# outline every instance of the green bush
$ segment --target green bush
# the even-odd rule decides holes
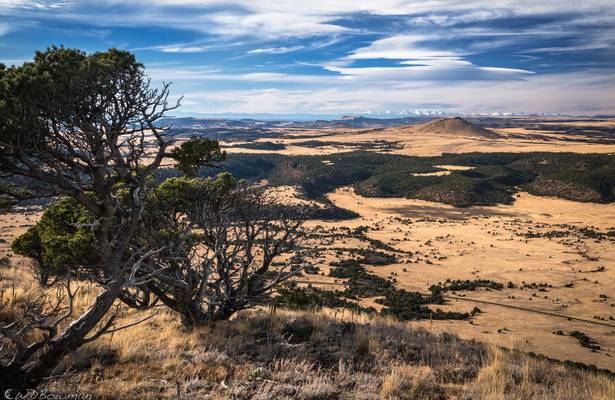
[[[40,220],[23,234],[16,238],[12,245],[12,249],[15,253],[32,258],[36,261],[36,267],[41,283],[46,284],[48,279],[66,274],[69,269],[76,269],[91,270],[98,262],[94,245],[95,239],[90,227],[93,222],[90,215],[85,208],[70,198],[61,198],[46,209]]]

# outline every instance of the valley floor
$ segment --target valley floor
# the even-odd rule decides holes
[[[562,360],[575,360],[615,371],[615,237],[598,236],[615,228],[615,204],[591,204],[541,197],[520,193],[513,204],[490,207],[459,208],[421,200],[359,197],[349,188],[342,188],[328,196],[336,205],[360,213],[360,218],[339,222],[312,221],[309,225],[324,233],[309,246],[318,249],[319,256],[308,261],[320,268],[321,275],[306,275],[300,279],[306,281],[340,285],[340,281],[328,276],[329,263],[341,258],[339,249],[366,246],[344,236],[341,228],[367,226],[366,236],[392,246],[397,252],[397,262],[391,265],[369,266],[371,272],[383,277],[394,279],[396,287],[426,293],[429,286],[446,280],[487,279],[504,284],[504,289],[449,292],[444,310],[468,311],[477,305],[483,312],[468,321],[420,321],[408,323],[438,332],[450,332],[461,336],[528,352],[534,352]],[[595,351],[582,347],[569,333],[576,330],[585,333],[599,344],[602,349]],[[363,301],[366,305],[379,306],[371,301]]]
[[[503,284],[503,290],[486,289],[447,291],[442,309],[467,313],[477,306],[481,311],[466,320],[428,320],[399,322],[337,310],[295,312],[251,310],[252,315],[192,332],[183,331],[176,316],[164,309],[145,323],[87,345],[64,363],[63,378],[49,381],[46,387],[53,391],[93,393],[101,398],[174,398],[190,396],[201,398],[288,398],[319,399],[339,398],[500,399],[615,399],[615,381],[612,374],[592,373],[527,355],[531,352],[562,361],[568,360],[615,371],[615,204],[584,203],[518,193],[511,205],[460,208],[427,201],[398,198],[360,197],[349,187],[342,187],[326,195],[335,206],[356,212],[360,217],[339,221],[309,220],[306,225],[312,232],[303,246],[305,263],[314,266],[316,271],[297,278],[300,284],[329,289],[344,289],[346,280],[329,276],[332,262],[356,258],[358,249],[377,249],[395,257],[393,264],[364,266],[371,273],[387,279],[397,288],[427,293],[430,286],[449,280],[485,279]],[[300,154],[318,154],[365,150],[421,155],[471,151],[570,151],[586,153],[615,153],[615,143],[596,134],[566,135],[558,131],[506,128],[494,129],[501,137],[494,139],[407,134],[399,127],[385,129],[313,131],[255,140],[285,145],[284,151],[234,147],[229,152]],[[37,289],[27,260],[11,255],[10,243],[40,218],[41,209],[20,209],[0,217],[0,301],[7,312],[30,292]],[[296,187],[276,187],[273,192],[285,201],[309,204]],[[86,307],[96,295],[96,287],[83,282],[78,307]],[[590,338],[599,349],[584,347],[571,333],[578,331]],[[140,318],[130,310],[122,315],[120,323],[132,322]],[[375,297],[361,299],[361,305],[382,308]],[[425,173],[429,176],[447,175],[456,166],[446,166],[445,171]]]
[[[294,130],[280,129],[274,130],[279,136],[260,138],[245,143],[241,138],[231,138],[232,147],[227,148],[228,153],[273,153],[289,155],[314,155],[316,147],[319,155],[355,151],[371,147],[375,150],[414,156],[436,156],[444,153],[495,152],[563,152],[586,153],[615,153],[615,142],[611,133],[595,132],[596,129],[611,130],[615,129],[615,119],[589,119],[551,122],[547,119],[528,120],[510,119],[503,118],[498,120],[495,127],[488,127],[497,134],[498,138],[489,138],[470,132],[460,132],[452,127],[444,127],[436,132],[415,129],[416,126],[397,126],[382,128],[338,128]],[[272,143],[281,148],[267,148]],[[254,145],[259,143],[265,147],[261,148]]]

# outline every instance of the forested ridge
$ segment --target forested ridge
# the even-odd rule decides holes
[[[515,192],[523,191],[542,196],[553,196],[570,200],[600,203],[608,203],[615,200],[615,156],[607,154],[549,153],[484,153],[444,154],[440,156],[424,157],[366,152],[352,152],[318,156],[291,156],[276,154],[231,154],[222,169],[237,177],[254,181],[265,179],[272,185],[298,185],[308,198],[317,199],[339,187],[353,184],[357,194],[370,197],[404,197],[436,201],[457,206],[507,204],[513,201]],[[472,168],[465,170],[456,170],[441,176],[418,176],[414,175],[444,170],[437,165],[458,165]],[[159,176],[172,176],[175,172],[169,169],[159,170]],[[210,170],[201,174],[212,174]]]

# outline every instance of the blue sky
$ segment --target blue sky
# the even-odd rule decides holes
[[[94,51],[114,47],[134,51],[155,83],[173,82],[172,94],[183,97],[181,112],[187,114],[207,113],[347,114],[424,109],[458,112],[547,112],[581,114],[615,114],[615,2],[611,0],[560,1],[500,0],[380,0],[376,1],[324,0],[229,1],[193,0],[99,0],[93,1],[0,0],[0,62],[17,65],[31,58],[35,50],[54,44]]]

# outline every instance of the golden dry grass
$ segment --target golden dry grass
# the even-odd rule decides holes
[[[126,398],[137,399],[170,398],[243,399],[327,399],[346,398],[369,399],[524,399],[610,399],[615,397],[615,377],[603,373],[585,371],[544,359],[464,340],[446,333],[435,334],[423,329],[411,329],[405,324],[388,319],[347,313],[340,319],[328,311],[294,311],[263,309],[241,313],[232,320],[189,331],[183,329],[176,315],[162,309],[155,317],[140,325],[105,336],[70,355],[56,372],[57,376],[43,386],[54,393],[91,393],[97,398]],[[7,318],[30,292],[40,290],[27,269],[18,263],[3,267],[2,287],[12,289],[3,291],[2,319]],[[78,283],[84,290],[79,292],[78,308],[83,309],[97,292],[88,283]],[[123,311],[118,325],[141,319],[142,313]]]
[[[386,399],[430,400],[434,400],[446,398],[443,389],[436,385],[436,378],[434,372],[430,367],[422,366],[418,367],[407,365],[394,366],[389,374],[384,377],[381,390],[382,397]]]
[[[240,315],[237,319],[188,332],[183,329],[175,315],[163,309],[154,318],[141,325],[102,338],[68,357],[58,371],[59,377],[48,382],[46,388],[61,393],[86,392],[101,398],[241,398],[360,399],[541,399],[615,399],[615,380],[612,375],[582,370],[500,347],[539,352],[562,359],[569,358],[613,369],[614,330],[581,325],[581,329],[600,341],[604,351],[593,354],[566,336],[553,336],[552,330],[578,328],[574,322],[481,305],[483,312],[472,321],[425,321],[408,324],[380,318],[328,310],[321,312],[253,311]],[[410,266],[399,264],[375,268],[371,272],[385,276],[398,273],[398,286],[411,290],[425,290],[428,285],[447,278],[460,279],[486,278],[504,282],[547,281],[557,286],[548,293],[549,298],[533,297],[519,289],[470,294],[477,299],[497,301],[559,312],[567,316],[589,318],[610,315],[612,301],[596,302],[600,293],[612,294],[615,253],[609,244],[585,240],[571,244],[542,238],[528,241],[514,236],[542,224],[544,230],[568,224],[606,229],[615,226],[615,208],[611,205],[584,204],[520,194],[514,205],[461,210],[435,203],[401,199],[364,199],[340,189],[329,197],[339,206],[360,212],[361,218],[353,221],[315,224],[331,227],[369,225],[368,236],[403,250],[447,256],[433,265],[420,262]],[[353,143],[384,139],[404,143],[400,153],[422,155],[469,151],[541,151],[615,152],[613,145],[564,141],[565,135],[552,134],[554,141],[532,140],[528,135],[538,132],[521,129],[499,130],[503,137],[495,140],[408,135],[401,127],[369,132],[330,131],[324,139],[349,145],[325,147],[318,152],[353,151]],[[0,267],[1,320],[10,318],[29,295],[40,291],[24,259],[11,257],[12,265]],[[37,219],[37,214],[29,211],[2,217],[0,257],[9,254],[9,241]],[[81,281],[75,310],[84,310],[98,293],[96,286]],[[315,150],[294,144],[307,139],[280,139],[289,146],[282,154],[311,154]],[[138,320],[144,314],[122,309],[118,325]],[[361,246],[352,239],[345,242],[329,241],[322,248]],[[444,308],[465,311],[474,305],[460,300],[452,302]],[[325,251],[317,262],[324,267],[337,256]],[[606,271],[589,276],[586,272],[605,264]],[[397,222],[400,217],[412,219],[412,224],[404,227]],[[297,198],[292,188],[282,188],[289,198]],[[575,280],[575,288],[562,288],[565,282]],[[466,341],[445,331],[483,342]],[[598,256],[599,260],[585,259],[582,255]],[[511,329],[504,334],[497,330],[504,326]],[[316,140],[323,132],[313,132]]]
[[[317,150],[319,154],[329,154],[353,151],[358,149],[357,143],[365,143],[381,140],[398,143],[403,147],[392,151],[398,154],[421,156],[435,156],[444,153],[488,152],[531,152],[538,151],[590,153],[615,153],[615,145],[610,143],[602,143],[589,135],[583,136],[568,133],[564,130],[546,131],[527,129],[513,119],[511,123],[516,127],[494,129],[501,137],[495,138],[467,135],[454,129],[421,129],[416,126],[395,126],[382,129],[346,128],[290,130],[279,128],[273,130],[280,132],[280,138],[263,138],[255,141],[281,143],[287,146],[284,150],[259,150],[237,147],[230,147],[226,149],[229,153],[275,153],[291,155],[313,155],[316,149],[301,144],[307,140],[318,140],[330,143],[319,146]],[[615,127],[615,120],[611,119],[605,120],[597,119],[595,120],[550,122],[563,127],[584,127],[589,131],[594,127]],[[549,124],[549,119],[540,119],[533,122]]]
[[[339,288],[328,274],[331,262],[352,257],[346,249],[368,248],[370,244],[345,235],[345,228],[367,227],[366,234],[370,239],[379,240],[397,250],[397,261],[389,265],[367,266],[369,271],[384,278],[394,278],[396,287],[414,291],[427,292],[429,286],[450,279],[489,279],[506,285],[511,281],[515,287],[496,291],[479,290],[470,292],[460,292],[442,307],[446,310],[467,312],[477,305],[483,312],[468,321],[411,321],[411,325],[439,331],[451,332],[464,337],[563,360],[568,359],[615,370],[615,334],[615,302],[612,297],[615,290],[615,248],[612,240],[599,240],[577,234],[579,229],[595,229],[605,232],[615,227],[615,204],[591,204],[519,193],[513,204],[487,207],[456,208],[448,205],[420,200],[392,198],[366,198],[354,194],[351,188],[343,188],[327,195],[337,206],[360,213],[360,218],[343,221],[311,221],[307,224],[319,233],[306,246],[315,252],[305,260],[319,268],[322,275],[305,275],[301,280],[320,282],[319,288]],[[568,335],[553,335],[560,330],[566,333],[575,330],[581,331],[598,341],[602,349],[595,352],[581,346]],[[545,232],[559,231],[565,234],[562,238],[527,237],[528,232]],[[490,302],[558,314],[563,317],[553,316],[472,301]],[[522,287],[524,283],[543,282],[553,286],[545,289]],[[373,299],[362,299],[362,305],[380,307]],[[582,318],[591,323],[567,319],[567,317]]]

